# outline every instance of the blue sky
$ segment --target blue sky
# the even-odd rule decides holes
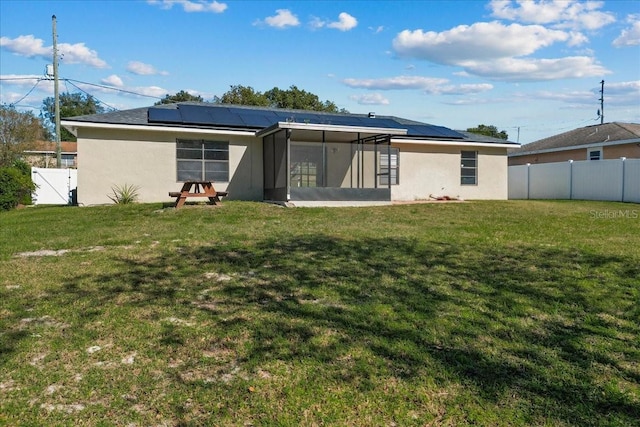
[[[599,123],[600,81],[604,79],[604,121],[640,122],[640,1],[514,1],[249,1],[161,0],[77,1],[1,0],[0,5],[0,102],[38,111],[43,99],[53,94],[53,82],[43,79],[47,65],[52,63],[52,14],[57,16],[58,48],[63,55],[60,62],[61,91],[86,91],[105,104],[105,108],[125,109],[151,105],[163,96],[185,90],[209,100],[236,85],[252,86],[257,91],[297,86],[354,113],[375,112],[379,115],[393,115],[459,129],[485,124],[507,131],[511,140],[526,143],[575,128]]]

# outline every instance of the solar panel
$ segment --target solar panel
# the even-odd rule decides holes
[[[156,123],[182,123],[182,118],[180,114],[179,110],[175,109],[161,108],[156,108],[152,107],[148,109],[148,121]]]
[[[465,137],[459,133],[448,128],[432,125],[425,124],[423,125],[417,125],[411,124],[409,125],[405,125],[408,130],[407,136],[441,137],[446,137],[451,138],[462,139]]]
[[[246,127],[245,123],[241,115],[235,113],[224,109],[213,111],[208,112],[209,120],[208,124],[221,126],[238,127]]]
[[[179,104],[178,108],[182,116],[184,124],[203,124],[201,125],[213,124],[211,114],[207,108],[202,108],[198,105],[184,104]]]
[[[319,124],[359,127],[372,127],[386,129],[408,129],[407,136],[426,137],[440,137],[464,139],[464,135],[445,127],[419,123],[406,123],[401,119],[386,117],[369,117],[362,115],[329,114],[304,111],[278,110],[271,110],[259,108],[226,106],[222,105],[207,105],[179,104],[177,109],[151,107],[148,111],[148,121],[156,123],[181,123],[187,125],[198,125],[219,126],[243,128],[266,128],[278,122],[287,122]]]
[[[238,115],[246,126],[251,127],[261,128],[268,127],[277,122],[277,117],[272,114],[268,114],[268,111],[254,110],[235,108],[230,108],[229,110]]]

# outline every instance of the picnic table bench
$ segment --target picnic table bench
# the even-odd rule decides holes
[[[209,203],[216,205],[221,203],[220,197],[224,197],[228,195],[228,192],[222,192],[216,191],[211,181],[184,181],[181,191],[168,193],[170,197],[176,198],[175,207],[179,208],[184,205],[188,197],[205,197],[209,199]]]

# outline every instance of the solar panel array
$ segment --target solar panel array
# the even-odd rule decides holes
[[[262,129],[280,122],[289,122],[332,125],[394,129],[407,129],[407,136],[426,137],[442,137],[464,139],[463,135],[448,128],[426,124],[405,124],[388,117],[372,117],[343,114],[316,113],[307,111],[272,110],[257,108],[239,107],[216,105],[178,104],[176,108],[149,107],[148,112],[148,122],[153,123],[175,124],[218,127]]]

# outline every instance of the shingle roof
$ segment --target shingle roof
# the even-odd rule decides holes
[[[63,120],[82,122],[93,123],[118,124],[131,125],[147,125],[148,121],[147,117],[148,107],[134,109],[110,112],[98,114],[85,115],[65,118]]]
[[[611,122],[607,123],[583,127],[536,141],[525,145],[517,149],[510,150],[509,155],[518,155],[545,150],[554,150],[571,147],[602,143],[609,143],[617,141],[624,141],[640,139],[640,124],[630,123]]]
[[[322,112],[249,106],[187,102],[188,103],[167,104],[99,114],[71,117],[64,119],[67,121],[108,124],[154,126],[178,126],[188,128],[229,128],[260,129],[268,126],[264,120],[285,121],[282,117],[293,117],[296,121],[327,124],[339,124],[347,126],[367,126],[383,128],[407,128],[409,136],[420,138],[437,138],[454,139],[472,142],[514,144],[513,142],[490,138],[479,135],[456,131],[443,127],[392,116],[372,116],[365,114],[326,113]],[[221,117],[236,117],[230,119],[236,125],[228,125]],[[189,113],[198,120],[190,120],[184,114]]]
[[[473,133],[467,131],[457,130],[457,132],[462,134],[468,139],[472,139],[478,142],[496,143],[507,144],[517,144],[517,143],[510,141],[485,135]]]

